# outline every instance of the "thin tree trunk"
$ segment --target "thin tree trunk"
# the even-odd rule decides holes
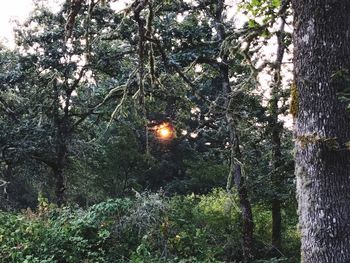
[[[293,0],[294,17],[294,66],[299,108],[295,124],[297,193],[299,209],[299,220],[301,239],[301,254],[302,262],[313,263],[344,263],[350,261],[350,153],[347,145],[350,140],[350,119],[346,104],[339,99],[339,92],[349,88],[350,52],[350,1],[332,0],[319,1],[315,0]]]
[[[59,207],[65,203],[65,182],[64,178],[63,169],[61,168],[55,168],[53,169],[55,181],[55,190],[56,202]]]
[[[56,164],[53,168],[54,176],[56,185],[55,186],[56,201],[58,206],[60,206],[64,204],[66,200],[65,196],[65,192],[66,188],[65,183],[64,169],[66,165],[67,151],[68,153],[67,144],[68,135],[67,132],[67,123],[66,125],[67,119],[63,117],[63,122],[62,124],[58,126],[57,150],[56,154],[57,154]]]
[[[141,112],[143,118],[147,119],[147,114],[145,100],[145,95],[146,97],[144,85],[145,63],[145,37],[146,31],[145,27],[146,23],[145,19],[141,17],[141,11],[145,8],[148,3],[148,0],[138,0],[133,4],[134,10],[133,8],[134,14],[134,18],[138,25],[138,62],[139,70],[138,74],[139,88],[139,101]],[[147,122],[144,126],[145,132],[145,153],[149,155],[149,146],[148,129]]]
[[[282,239],[281,235],[282,231],[282,225],[281,206],[281,202],[278,198],[274,198],[272,201],[272,246],[280,251],[282,248],[282,244],[281,246]]]
[[[230,92],[231,90],[229,80],[228,67],[226,63],[220,67],[222,82],[222,88],[225,98],[225,106],[227,110],[226,115],[226,121],[228,126],[229,132],[231,149],[230,166],[230,177],[233,177],[234,184],[237,190],[242,217],[242,248],[244,260],[245,262],[249,262],[253,257],[253,248],[254,240],[253,236],[254,230],[254,226],[252,210],[248,195],[247,189],[245,185],[245,178],[242,169],[240,161],[242,156],[241,155],[239,137],[236,130],[234,116],[230,109],[232,105],[231,106]]]
[[[227,113],[226,117],[227,119],[230,133],[231,155],[231,159],[230,172],[233,177],[234,183],[238,193],[239,202],[242,215],[242,248],[244,260],[246,262],[250,262],[253,258],[253,251],[254,237],[253,239],[254,227],[253,216],[250,202],[248,197],[248,193],[247,189],[245,185],[245,178],[242,172],[242,168],[239,162],[241,158],[241,153],[239,147],[239,139],[233,123],[232,122],[234,121],[231,114]]]
[[[1,184],[0,191],[0,201],[1,203],[1,195],[3,195],[4,200],[4,204],[0,204],[0,208],[1,207],[9,209],[11,208],[11,200],[14,195],[17,193],[13,190],[17,189],[10,183],[13,182],[13,164],[9,161],[5,160],[5,169],[3,173],[3,176],[4,180],[0,180],[0,186]]]
[[[272,246],[278,250],[281,250],[282,246],[282,235],[281,237],[282,230],[281,201],[279,195],[282,189],[284,179],[280,169],[282,163],[281,142],[281,138],[282,125],[278,119],[279,112],[278,103],[280,99],[281,87],[281,69],[283,57],[285,52],[284,35],[284,31],[286,14],[283,14],[280,28],[277,34],[277,50],[276,59],[274,67],[273,82],[271,86],[270,113],[271,120],[270,123],[271,133],[272,153],[271,160],[272,166],[271,181],[275,192],[272,201],[271,207],[272,213]]]
[[[244,176],[242,172],[241,164],[239,161],[241,157],[239,137],[236,130],[234,117],[230,108],[231,106],[231,97],[230,99],[231,88],[229,80],[229,69],[227,61],[227,55],[222,56],[222,64],[220,64],[220,71],[223,96],[225,97],[226,119],[229,131],[231,150],[231,155],[230,177],[233,177],[234,183],[237,190],[242,216],[242,248],[244,260],[245,262],[249,262],[253,257],[253,242],[254,240],[253,235],[254,229],[253,216],[250,202],[248,196],[248,192],[244,182]],[[218,0],[217,3],[215,15],[215,25],[218,36],[218,40],[222,43],[225,39],[226,35],[225,33],[223,13],[224,9],[224,0]]]
[[[6,167],[4,173],[4,178],[7,183],[11,183],[13,180],[13,166],[11,162],[7,161],[5,161]],[[4,196],[6,200],[9,200],[10,198],[8,189],[7,185],[6,185],[3,192],[4,192]],[[14,188],[12,187],[10,186],[10,188]]]
[[[54,167],[52,167],[54,175],[55,181],[55,187],[56,201],[59,206],[63,205],[66,201],[65,194],[66,187],[65,184],[65,180],[64,169],[66,165],[68,151],[67,144],[68,137],[67,126],[68,118],[63,118],[61,125],[58,126],[58,133],[56,155],[57,155]],[[67,114],[68,117],[68,111]]]
[[[54,121],[56,128],[56,134],[55,157],[54,162],[51,166],[53,171],[53,175],[55,180],[55,192],[56,202],[59,207],[65,203],[65,189],[66,191],[65,182],[64,170],[66,163],[67,154],[68,152],[67,143],[69,135],[68,129],[69,115],[70,100],[72,91],[70,90],[66,93],[65,106],[64,104],[63,112],[64,116],[60,117],[59,107],[60,109],[59,100],[59,93],[57,81],[55,81],[54,84],[55,108],[54,113]]]
[[[248,197],[248,193],[247,189],[245,185],[245,179],[244,175],[242,171],[241,163],[239,161],[241,158],[241,154],[239,146],[239,139],[235,128],[234,121],[232,113],[228,110],[226,116],[227,124],[229,129],[230,137],[231,152],[230,163],[231,161],[230,170],[230,177],[233,177],[234,184],[237,190],[238,194],[239,202],[242,215],[242,228],[241,232],[242,238],[242,247],[243,255],[245,262],[249,262],[253,257],[253,248],[254,240],[253,236],[254,230],[254,226],[252,210],[250,202]],[[227,93],[227,97],[229,96]]]

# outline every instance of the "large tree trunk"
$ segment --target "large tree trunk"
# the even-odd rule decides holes
[[[299,108],[295,126],[297,191],[299,210],[299,219],[301,238],[301,252],[302,262],[313,263],[344,263],[350,260],[350,153],[347,145],[350,140],[350,118],[345,103],[339,100],[339,92],[349,87],[350,53],[350,1],[332,0],[319,1],[315,0],[292,0],[295,15],[294,22],[294,43],[295,47],[294,62],[296,87],[299,95],[298,100]]]

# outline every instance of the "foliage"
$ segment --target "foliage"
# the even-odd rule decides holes
[[[280,125],[269,127],[271,117],[263,95],[257,90],[256,73],[249,59],[259,55],[259,50],[272,35],[269,31],[277,18],[280,1],[243,1],[241,7],[245,9],[250,19],[240,32],[226,16],[225,6],[219,15],[221,1],[202,1],[198,6],[192,1],[167,1],[153,0],[139,13],[147,31],[142,39],[139,32],[133,5],[121,12],[115,12],[109,3],[94,5],[95,1],[82,1],[69,40],[65,37],[70,8],[68,0],[58,12],[54,13],[38,2],[30,18],[16,29],[16,47],[13,51],[1,47],[0,56],[0,178],[8,182],[5,189],[0,189],[1,209],[17,211],[0,214],[0,259],[5,262],[175,262],[238,262],[243,260],[241,238],[241,209],[237,193],[228,194],[221,189],[226,186],[231,161],[240,162],[249,200],[253,206],[255,229],[255,257],[266,262],[292,262],[297,259],[299,240],[296,227],[291,133]],[[282,203],[283,229],[285,253],[282,258],[271,258],[271,201],[276,196]],[[280,130],[282,160],[283,164],[277,172],[284,178],[283,185],[278,189],[271,184],[271,142],[268,136],[275,127]],[[170,121],[177,135],[169,141],[160,141],[153,133],[152,126],[163,121]],[[230,133],[225,115],[232,112],[236,134]],[[239,156],[231,156],[232,135],[237,136]],[[65,194],[67,206],[58,207],[58,193]],[[223,68],[227,77],[230,90],[223,88]],[[279,102],[286,103],[285,94],[278,94]],[[248,43],[245,50],[238,49],[243,43]],[[32,208],[20,213],[18,208]],[[286,110],[282,106],[279,113],[284,114]]]
[[[162,192],[154,194],[147,193],[141,194],[137,193],[135,198],[112,199],[95,205],[84,210],[78,207],[70,207],[58,208],[52,207],[41,197],[41,205],[35,213],[29,209],[21,213],[9,213],[1,212],[0,217],[0,240],[1,248],[0,257],[3,262],[138,262],[204,262],[202,263],[229,261],[240,259],[240,247],[239,228],[240,220],[236,197],[226,193],[222,190],[217,189],[207,195],[196,195],[165,197]],[[261,234],[270,231],[268,211],[259,207],[261,217],[257,221],[257,233],[267,242],[268,237]],[[257,261],[261,262],[284,262],[282,261]],[[296,244],[289,249],[297,250]],[[290,240],[297,238],[289,236]]]

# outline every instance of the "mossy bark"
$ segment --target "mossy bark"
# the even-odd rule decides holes
[[[285,20],[288,13],[284,12],[279,30],[277,34],[277,50],[274,70],[273,73],[273,80],[271,84],[271,97],[269,102],[270,116],[269,127],[270,125],[270,135],[272,147],[271,152],[271,182],[273,187],[274,193],[271,204],[272,220],[272,226],[271,241],[275,254],[279,255],[282,248],[282,215],[281,211],[282,207],[281,192],[283,188],[284,181],[284,177],[281,171],[282,164],[281,135],[283,129],[283,125],[279,120],[279,116],[280,110],[278,106],[281,96],[281,77],[282,63],[286,47],[284,43],[285,31]],[[285,5],[283,1],[281,5]]]
[[[300,224],[302,262],[313,263],[333,263],[349,262],[350,256],[350,153],[346,146],[346,142],[350,141],[350,120],[346,104],[338,99],[337,92],[338,87],[341,83],[332,81],[332,74],[342,69],[350,69],[350,1],[330,0],[321,1],[313,0],[292,0],[294,12],[294,71],[296,84],[298,92],[298,110],[295,124],[296,146],[296,159],[297,193],[299,209],[299,226]],[[330,140],[336,147],[329,147]],[[310,139],[314,134],[316,139]],[[306,144],[302,138],[307,138]]]
[[[229,79],[229,75],[228,56],[223,54],[222,58],[222,62],[219,66],[221,81],[221,90],[225,98],[225,103],[224,101],[226,112],[225,117],[228,128],[231,148],[230,163],[231,161],[230,170],[230,174],[232,175],[235,187],[237,190],[241,212],[242,221],[241,236],[242,234],[241,240],[242,244],[243,258],[244,262],[251,262],[253,258],[253,253],[254,239],[253,235],[254,231],[254,226],[252,209],[248,194],[248,190],[245,183],[245,177],[240,163],[235,160],[241,160],[242,157],[240,149],[240,142],[238,133],[236,127],[236,121],[231,109],[231,87]],[[215,27],[218,33],[218,41],[223,42],[226,36],[223,24],[224,17],[223,16],[225,1],[223,0],[218,0],[216,4],[215,20]]]

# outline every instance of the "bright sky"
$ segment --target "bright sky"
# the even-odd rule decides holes
[[[5,39],[10,42],[8,44],[14,43],[13,42],[13,33],[12,29],[13,27],[11,24],[11,20],[15,19],[21,21],[19,22],[23,22],[33,8],[32,0],[12,0],[8,1],[2,1],[2,5],[0,9],[0,38],[2,42]]]
[[[10,0],[8,1],[2,1],[2,5],[0,9],[0,41],[10,47],[14,45],[13,28],[14,24],[13,20],[17,20],[20,22],[24,22],[25,20],[30,14],[34,7],[33,0]],[[42,0],[42,2],[48,2],[44,4],[52,9],[57,11],[60,4],[63,0]]]
[[[2,5],[0,9],[0,41],[9,46],[13,46],[14,39],[13,38],[13,23],[10,21],[17,20],[23,22],[27,18],[34,7],[32,0],[12,0],[8,1],[3,1]],[[133,1],[127,0],[116,0],[111,3],[113,9],[117,11],[125,7],[126,4]],[[49,5],[53,8],[56,9],[63,0],[46,0]],[[226,2],[230,7],[234,6],[234,0],[226,0]],[[229,17],[233,16],[232,8],[229,13]],[[185,0],[188,2],[192,2],[194,0]]]
[[[14,47],[13,28],[13,23],[10,21],[17,20],[23,22],[27,18],[34,7],[33,0],[12,0],[6,1],[2,0],[2,6],[0,9],[0,42],[1,42],[9,47]],[[237,0],[226,0],[225,2],[230,6],[228,14],[228,18],[237,17],[236,24],[242,24],[237,22],[242,22],[245,20],[241,14],[237,10],[236,4]],[[111,0],[111,7],[118,12],[133,0]],[[54,10],[58,10],[59,5],[65,0],[42,0],[42,2],[46,2],[45,5],[48,6]],[[261,86],[266,86],[268,81],[266,78],[267,74],[261,74],[263,78],[260,79]],[[271,55],[271,46],[266,47],[270,50],[269,52],[266,52]],[[187,2],[195,2],[195,0],[184,0]]]
[[[2,5],[0,9],[0,41],[9,46],[13,46],[14,42],[13,33],[13,23],[10,21],[17,20],[23,22],[27,18],[34,7],[33,0],[12,0],[6,1],[2,0]],[[130,0],[115,0],[117,1],[112,1],[111,5],[117,12],[125,7],[126,3],[131,2]],[[65,0],[46,0],[48,6],[54,10],[58,10],[59,5]],[[45,0],[42,1],[45,2]]]

